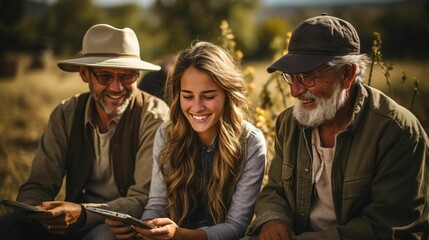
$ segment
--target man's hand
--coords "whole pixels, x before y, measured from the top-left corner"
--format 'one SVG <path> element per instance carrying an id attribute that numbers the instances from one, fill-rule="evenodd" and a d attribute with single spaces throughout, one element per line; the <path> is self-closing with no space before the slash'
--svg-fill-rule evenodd
<path id="1" fill-rule="evenodd" d="M 39 221 L 43 225 L 47 231 L 57 234 L 64 234 L 70 231 L 75 230 L 82 226 L 86 220 L 83 208 L 80 204 L 73 203 L 69 202 L 59 201 L 47 201 L 38 206 L 47 212 L 31 214 L 30 213 L 29 218 Z"/>
<path id="2" fill-rule="evenodd" d="M 124 223 L 123 222 L 112 219 L 106 218 L 105 220 L 105 224 L 109 226 L 110 230 L 115 234 L 116 239 L 122 240 L 125 239 L 130 239 L 134 237 L 137 233 L 131 226 Z"/>
<path id="3" fill-rule="evenodd" d="M 259 234 L 257 240 L 291 240 L 294 235 L 295 237 L 295 233 L 294 233 L 292 228 L 285 221 L 279 220 L 270 220 L 263 225 Z"/>

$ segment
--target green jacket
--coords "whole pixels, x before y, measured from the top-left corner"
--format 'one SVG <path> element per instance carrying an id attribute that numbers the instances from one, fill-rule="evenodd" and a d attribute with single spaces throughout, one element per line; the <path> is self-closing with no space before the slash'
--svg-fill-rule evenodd
<path id="1" fill-rule="evenodd" d="M 359 240 L 382 239 L 392 239 L 392 236 L 398 236 L 416 226 L 421 226 L 428 220 L 428 136 L 414 115 L 374 88 L 358 84 L 354 87 L 358 91 L 351 121 L 345 130 L 337 135 L 332 171 L 332 189 L 334 209 L 338 224 L 336 228 L 318 232 L 309 232 L 309 215 L 312 196 L 312 168 L 311 129 L 300 126 L 292 114 L 292 108 L 287 109 L 279 115 L 276 124 L 276 134 L 275 152 L 270 168 L 268 182 L 261 192 L 255 207 L 256 217 L 249 227 L 247 235 L 257 234 L 264 223 L 272 219 L 280 219 L 289 223 L 297 235 L 296 239 L 355 239 Z"/>
<path id="2" fill-rule="evenodd" d="M 84 121 L 79 123 L 82 131 L 93 132 L 94 126 L 93 107 L 94 101 L 92 96 L 82 108 L 78 103 L 78 96 L 74 96 L 58 105 L 51 114 L 49 122 L 39 144 L 39 147 L 34 157 L 29 178 L 20 188 L 17 200 L 32 205 L 37 205 L 44 201 L 57 199 L 65 176 L 66 180 L 66 200 L 78 203 L 84 202 L 86 190 L 84 186 L 89 176 L 92 164 L 95 160 L 94 154 L 90 154 L 87 160 L 88 153 L 84 154 L 79 163 L 72 163 L 68 162 L 70 151 L 78 151 L 83 148 L 73 146 L 80 143 L 72 143 L 75 116 L 84 112 Z M 138 94 L 142 94 L 142 104 L 130 104 L 128 108 L 132 106 L 141 108 L 139 121 L 132 121 L 125 116 L 126 111 L 119 121 L 126 121 L 125 133 L 137 131 L 139 135 L 136 152 L 128 154 L 136 157 L 130 162 L 121 162 L 121 156 L 115 156 L 115 152 L 121 153 L 127 149 L 120 149 L 116 151 L 111 150 L 112 161 L 114 165 L 115 181 L 121 194 L 120 198 L 101 200 L 99 201 L 108 204 L 111 210 L 126 213 L 139 218 L 147 201 L 150 183 L 152 166 L 152 155 L 154 135 L 160 124 L 168 119 L 169 108 L 163 101 L 150 95 L 136 90 L 132 103 Z M 105 218 L 87 211 L 87 220 L 83 229 L 87 229 L 103 222 Z M 129 151 L 132 151 L 132 136 L 127 136 L 126 139 L 117 140 L 129 144 Z M 87 150 L 93 150 L 93 137 L 84 135 L 92 145 Z M 127 144 L 117 144 L 112 140 L 114 147 L 124 148 Z M 130 164 L 135 164 L 128 172 L 122 170 Z M 117 130 L 123 125 L 118 123 Z M 78 157 L 72 157 L 71 160 L 75 161 Z M 125 189 L 121 189 L 123 181 Z M 129 172 L 134 175 L 127 176 Z M 117 163 L 115 166 L 115 158 Z"/>

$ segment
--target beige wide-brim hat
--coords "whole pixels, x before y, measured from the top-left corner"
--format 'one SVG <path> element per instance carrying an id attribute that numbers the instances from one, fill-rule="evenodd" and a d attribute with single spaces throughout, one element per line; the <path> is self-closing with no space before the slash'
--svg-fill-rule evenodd
<path id="1" fill-rule="evenodd" d="M 160 70 L 160 66 L 141 60 L 139 43 L 135 32 L 129 28 L 119 29 L 106 24 L 98 24 L 91 27 L 86 33 L 83 39 L 82 46 L 82 50 L 79 57 L 72 59 L 62 60 L 57 63 L 58 67 L 63 70 L 69 72 L 74 72 L 78 71 L 78 66 L 99 67 L 106 67 L 132 69 L 154 71 Z"/>

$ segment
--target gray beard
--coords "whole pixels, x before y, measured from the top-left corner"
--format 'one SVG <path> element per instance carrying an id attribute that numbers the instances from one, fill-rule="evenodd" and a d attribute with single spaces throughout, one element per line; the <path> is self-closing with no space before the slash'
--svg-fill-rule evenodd
<path id="1" fill-rule="evenodd" d="M 94 96 L 94 100 L 100 104 L 104 110 L 108 115 L 121 115 L 124 113 L 130 102 L 132 95 L 125 99 L 124 102 L 118 109 L 114 110 L 108 107 L 107 105 L 102 98 L 100 98 L 96 95 L 92 95 Z"/>
<path id="2" fill-rule="evenodd" d="M 309 98 L 314 98 L 316 103 L 316 109 L 306 109 L 301 102 L 298 99 L 294 106 L 293 110 L 293 114 L 299 123 L 305 126 L 310 127 L 316 127 L 322 124 L 326 121 L 332 120 L 335 116 L 338 110 L 343 106 L 345 102 L 347 97 L 346 90 L 341 88 L 340 84 L 336 84 L 334 87 L 334 91 L 331 97 L 327 99 L 317 97 L 310 93 L 308 91 L 304 93 L 304 97 Z"/>
<path id="3" fill-rule="evenodd" d="M 102 97 L 97 94 L 93 91 L 93 87 L 91 81 L 89 85 L 92 94 L 91 94 L 96 102 L 100 104 L 105 112 L 109 115 L 122 115 L 125 111 L 126 110 L 135 91 L 134 87 L 133 90 L 129 92 L 129 96 L 125 99 L 123 104 L 117 109 L 115 110 L 110 108 L 105 102 Z"/>

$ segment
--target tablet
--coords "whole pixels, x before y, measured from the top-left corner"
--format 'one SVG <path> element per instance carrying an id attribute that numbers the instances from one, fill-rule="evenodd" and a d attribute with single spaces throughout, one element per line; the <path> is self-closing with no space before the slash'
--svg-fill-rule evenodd
<path id="1" fill-rule="evenodd" d="M 88 206 L 85 206 L 85 209 L 89 211 L 103 216 L 107 218 L 111 218 L 122 222 L 130 225 L 134 225 L 143 228 L 149 229 L 153 229 L 154 227 L 142 221 L 127 214 L 117 212 L 100 208 Z"/>
<path id="2" fill-rule="evenodd" d="M 1 200 L 0 203 L 3 205 L 11 208 L 29 213 L 36 213 L 45 212 L 45 210 L 30 205 L 15 201 L 7 200 Z"/>

